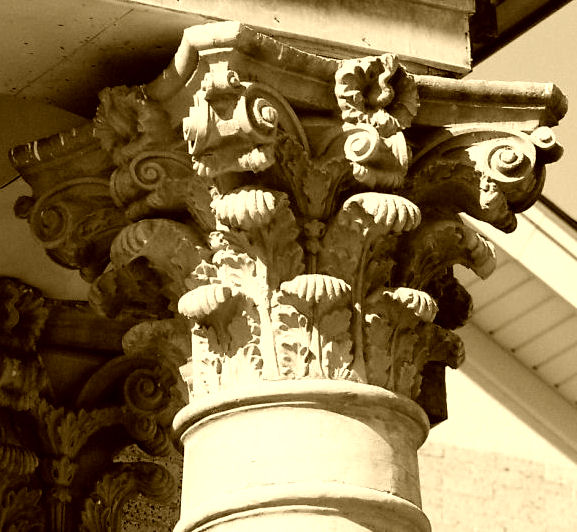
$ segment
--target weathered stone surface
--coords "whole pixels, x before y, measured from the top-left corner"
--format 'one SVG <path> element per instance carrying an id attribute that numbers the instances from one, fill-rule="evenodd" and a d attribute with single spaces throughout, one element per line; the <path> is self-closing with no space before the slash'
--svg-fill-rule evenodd
<path id="1" fill-rule="evenodd" d="M 507 232 L 515 228 L 515 215 L 535 202 L 543 184 L 545 167 L 563 153 L 551 130 L 567 109 L 563 96 L 551 85 L 466 82 L 414 75 L 395 55 L 339 60 L 309 54 L 235 23 L 219 23 L 188 29 L 171 65 L 149 85 L 104 89 L 94 126 L 12 150 L 12 161 L 34 188 L 34 197 L 20 200 L 17 207 L 56 261 L 79 270 L 93 283 L 89 303 L 99 314 L 131 325 L 121 344 L 124 352 L 98 367 L 80 389 L 74 409 L 54 406 L 38 395 L 54 485 L 58 496 L 51 507 L 68 524 L 75 519 L 64 514 L 86 439 L 69 445 L 54 438 L 65 424 L 75 436 L 81 429 L 92 435 L 120 425 L 127 434 L 123 444 L 135 441 L 152 456 L 169 453 L 168 430 L 178 399 L 175 371 L 179 367 L 191 402 L 175 422 L 185 446 L 183 501 L 178 530 L 269 530 L 278 526 L 344 530 L 429 530 L 420 506 L 416 452 L 429 427 L 446 417 L 444 368 L 461 364 L 464 346 L 452 329 L 464 324 L 472 307 L 469 296 L 453 277 L 452 266 L 460 263 L 486 279 L 495 267 L 494 246 L 462 222 L 461 211 Z M 105 521 L 118 529 L 121 500 L 139 492 L 165 502 L 173 486 L 161 468 L 148 465 L 97 467 L 75 515 L 89 531 Z"/>
<path id="2" fill-rule="evenodd" d="M 181 518 L 176 530 L 270 530 L 271 526 L 287 529 L 292 526 L 327 528 L 341 531 L 379 530 L 395 524 L 395 530 L 431 530 L 421 510 L 416 450 L 427 436 L 428 423 L 423 411 L 414 402 L 378 388 L 359 384 L 312 379 L 271 383 L 253 390 L 245 389 L 242 399 L 236 394 L 215 394 L 193 403 L 179 414 L 175 422 L 184 445 L 183 494 L 196 505 L 182 505 Z M 219 459 L 214 458 L 215 441 L 219 442 Z"/>
<path id="3" fill-rule="evenodd" d="M 139 493 L 161 502 L 172 501 L 176 494 L 176 485 L 170 474 L 159 466 L 147 463 L 113 465 L 112 460 L 116 453 L 128 444 L 135 443 L 151 455 L 164 455 L 171 451 L 170 429 L 172 418 L 183 402 L 177 388 L 176 365 L 153 354 L 131 353 L 113 355 L 114 343 L 104 344 L 97 338 L 89 352 L 82 349 L 88 347 L 86 338 L 70 342 L 70 334 L 62 327 L 56 334 L 44 335 L 43 330 L 51 324 L 55 308 L 62 311 L 54 302 L 47 302 L 38 291 L 12 278 L 1 278 L 0 311 L 4 316 L 0 333 L 0 516 L 2 528 L 8 530 L 88 531 L 118 530 L 123 502 Z M 64 375 L 65 388 L 58 377 L 62 364 L 75 371 L 75 375 Z M 68 309 L 68 318 L 79 315 Z M 57 343 L 65 344 L 68 348 L 58 348 Z M 86 312 L 80 311 L 80 318 L 86 317 Z"/>

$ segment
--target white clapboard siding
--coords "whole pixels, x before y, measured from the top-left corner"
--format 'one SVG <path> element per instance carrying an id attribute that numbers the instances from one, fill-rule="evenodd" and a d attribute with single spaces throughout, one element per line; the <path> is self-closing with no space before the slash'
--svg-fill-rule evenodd
<path id="1" fill-rule="evenodd" d="M 559 385 L 558 388 L 559 392 L 569 401 L 577 405 L 577 374 L 574 374 Z"/>
<path id="2" fill-rule="evenodd" d="M 455 275 L 473 297 L 474 309 L 471 321 L 528 369 L 554 390 L 572 403 L 577 404 L 577 309 L 520 263 L 501 249 L 497 248 L 499 263 L 494 273 L 485 281 L 479 279 L 471 272 L 461 267 L 455 268 Z"/>
<path id="3" fill-rule="evenodd" d="M 529 338 L 527 342 L 523 344 L 514 351 L 515 356 L 525 365 L 532 368 L 537 366 L 553 356 L 573 346 L 577 349 L 577 315 L 573 315 L 535 338 Z"/>
<path id="4" fill-rule="evenodd" d="M 512 320 L 519 317 L 532 310 L 551 297 L 551 290 L 540 281 L 534 278 L 529 278 L 520 284 L 515 286 L 489 302 L 482 306 L 476 306 L 474 313 L 474 322 L 487 332 L 491 333 Z"/>
<path id="5" fill-rule="evenodd" d="M 467 288 L 473 299 L 475 308 L 479 308 L 499 297 L 507 290 L 522 283 L 531 277 L 530 273 L 519 265 L 516 261 L 509 261 L 495 270 L 488 280 L 483 280 L 479 279 Z"/>
<path id="6" fill-rule="evenodd" d="M 505 324 L 493 331 L 493 338 L 500 344 L 514 350 L 524 343 L 537 338 L 545 332 L 553 328 L 575 313 L 574 307 L 565 301 L 557 297 L 551 292 L 550 296 L 546 301 L 508 323 Z"/>
<path id="7" fill-rule="evenodd" d="M 555 387 L 577 373 L 577 346 L 573 346 L 560 353 L 557 354 L 536 367 L 536 370 L 546 381 L 552 383 Z"/>

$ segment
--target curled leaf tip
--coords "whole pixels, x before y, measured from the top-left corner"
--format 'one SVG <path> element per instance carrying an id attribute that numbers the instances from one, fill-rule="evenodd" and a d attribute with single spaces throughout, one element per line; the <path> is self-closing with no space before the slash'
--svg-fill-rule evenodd
<path id="1" fill-rule="evenodd" d="M 406 287 L 400 287 L 393 292 L 388 294 L 392 299 L 399 302 L 408 309 L 412 311 L 419 318 L 427 322 L 432 322 L 435 318 L 438 311 L 438 306 L 432 297 L 425 292 Z"/>
<path id="2" fill-rule="evenodd" d="M 350 295 L 351 287 L 343 280 L 332 276 L 320 274 L 305 274 L 300 275 L 289 281 L 284 282 L 280 287 L 283 293 L 294 296 L 308 303 L 318 303 L 324 300 L 335 302 Z"/>
<path id="3" fill-rule="evenodd" d="M 209 316 L 226 302 L 229 301 L 237 295 L 237 290 L 230 286 L 219 284 L 207 284 L 188 292 L 181 297 L 178 303 L 178 310 L 180 314 L 200 322 Z"/>

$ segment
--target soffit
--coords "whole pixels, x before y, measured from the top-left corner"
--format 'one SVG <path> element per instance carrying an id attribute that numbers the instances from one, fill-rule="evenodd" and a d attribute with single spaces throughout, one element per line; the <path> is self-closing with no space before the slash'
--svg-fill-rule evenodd
<path id="1" fill-rule="evenodd" d="M 577 233 L 540 203 L 518 217 L 518 228 L 514 233 L 506 235 L 481 222 L 466 220 L 496 244 L 497 268 L 487 281 L 479 280 L 469 269 L 456 268 L 457 277 L 473 297 L 474 309 L 469 325 L 459 332 L 465 342 L 468 360 L 466 372 L 473 378 L 573 459 L 577 461 L 577 284 L 574 279 L 577 268 Z M 555 415 L 562 409 L 563 416 Z"/>
<path id="2" fill-rule="evenodd" d="M 568 4 L 572 0 L 476 0 L 478 14 L 472 18 L 471 23 L 472 57 L 474 65 L 482 61 L 537 24 L 562 7 Z"/>
<path id="3" fill-rule="evenodd" d="M 98 92 L 106 86 L 139 84 L 149 81 L 158 75 L 170 61 L 180 42 L 182 32 L 186 27 L 207 22 L 206 17 L 167 10 L 162 12 L 155 8 L 131 5 L 125 2 L 96 0 L 3 0 L 0 9 L 0 62 L 3 66 L 0 81 L 0 93 L 47 103 L 89 118 L 95 114 Z"/>

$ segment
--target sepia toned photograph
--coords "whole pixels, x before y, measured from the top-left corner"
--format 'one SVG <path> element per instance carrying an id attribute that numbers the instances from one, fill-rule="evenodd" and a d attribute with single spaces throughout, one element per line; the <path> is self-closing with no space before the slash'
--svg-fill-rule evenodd
<path id="1" fill-rule="evenodd" d="M 577 112 L 577 3 L 569 0 L 0 0 L 0 532 L 577 532 Z"/>

